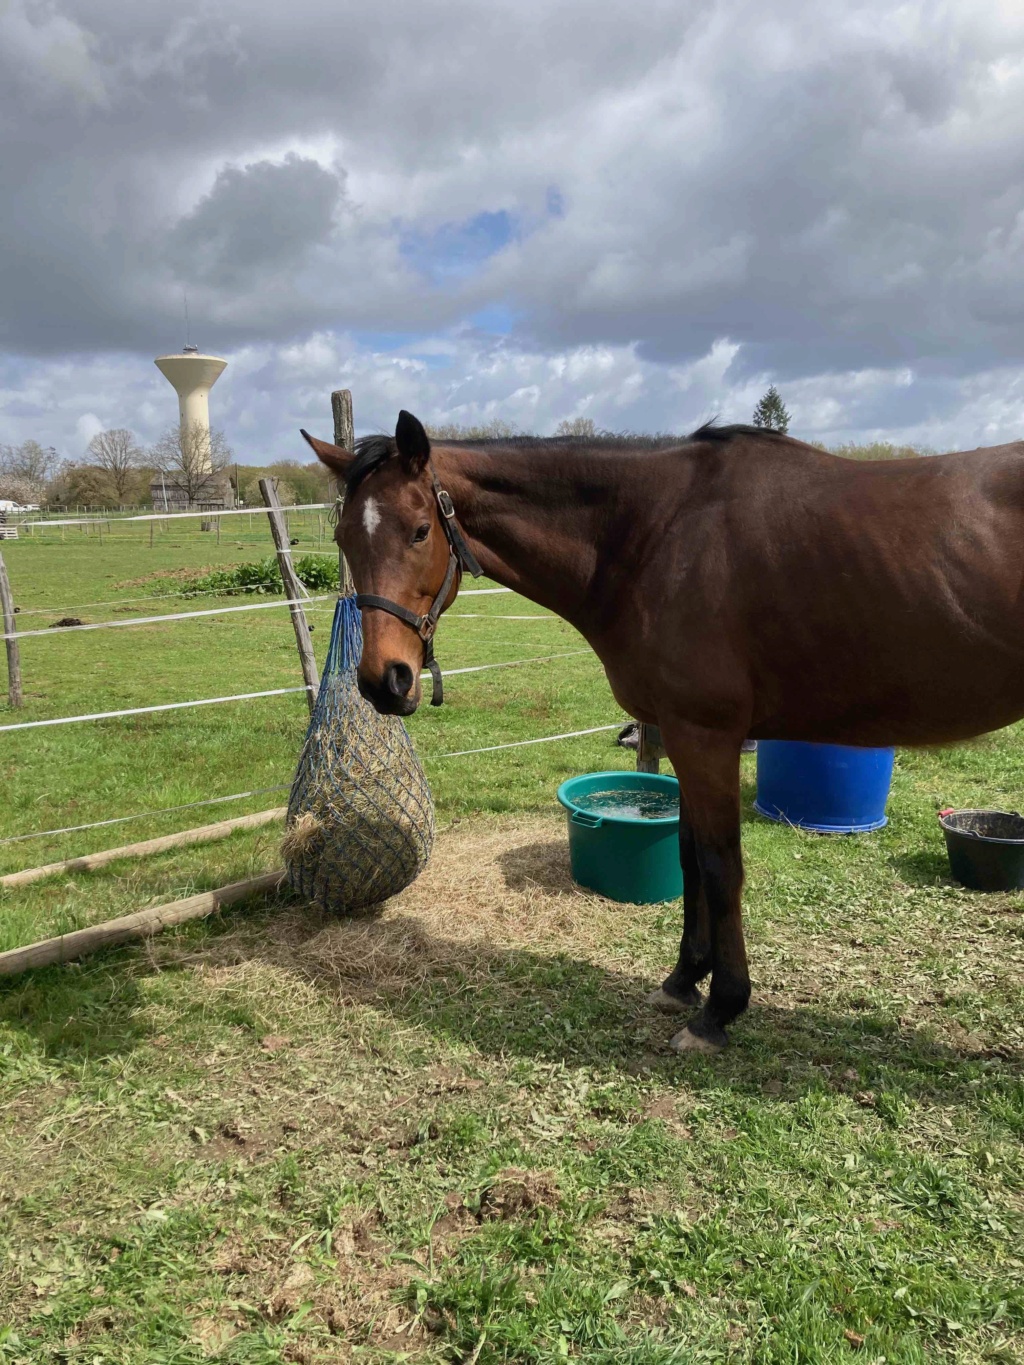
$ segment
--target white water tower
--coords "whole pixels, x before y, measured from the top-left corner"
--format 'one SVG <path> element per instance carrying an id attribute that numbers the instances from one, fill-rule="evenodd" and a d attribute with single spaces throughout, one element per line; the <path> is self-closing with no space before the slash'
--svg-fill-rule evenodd
<path id="1" fill-rule="evenodd" d="M 153 505 L 166 511 L 203 510 L 216 511 L 234 507 L 235 495 L 230 481 L 223 471 L 214 471 L 210 454 L 209 392 L 228 364 L 224 358 L 199 353 L 197 346 L 186 345 L 181 353 L 160 356 L 154 362 L 176 391 L 179 399 L 180 443 L 181 461 L 174 460 L 175 467 L 163 471 L 150 483 Z M 214 522 L 203 522 L 202 530 L 210 529 Z"/>
<path id="2" fill-rule="evenodd" d="M 225 359 L 200 353 L 195 346 L 187 345 L 181 353 L 156 357 L 155 364 L 178 393 L 180 423 L 183 440 L 199 425 L 205 433 L 209 434 L 209 392 L 228 364 Z"/>

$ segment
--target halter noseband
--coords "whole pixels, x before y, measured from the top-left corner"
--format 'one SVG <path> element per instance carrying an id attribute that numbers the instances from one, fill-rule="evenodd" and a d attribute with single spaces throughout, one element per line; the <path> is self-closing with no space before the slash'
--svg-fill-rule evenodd
<path id="1" fill-rule="evenodd" d="M 443 702 L 443 682 L 440 667 L 434 656 L 433 639 L 439 619 L 453 583 L 464 569 L 477 578 L 484 572 L 470 550 L 457 521 L 451 497 L 434 476 L 432 480 L 432 489 L 438 508 L 440 522 L 449 545 L 449 558 L 444 580 L 426 614 L 418 615 L 393 600 L 371 594 L 356 594 L 355 601 L 359 609 L 374 608 L 388 612 L 416 631 L 424 645 L 423 664 L 431 674 L 433 682 L 431 705 L 440 706 Z"/>

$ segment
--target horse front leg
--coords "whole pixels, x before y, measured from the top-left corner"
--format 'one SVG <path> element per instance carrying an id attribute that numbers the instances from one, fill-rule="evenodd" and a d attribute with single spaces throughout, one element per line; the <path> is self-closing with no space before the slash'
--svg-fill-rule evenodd
<path id="1" fill-rule="evenodd" d="M 743 735 L 731 735 L 688 724 L 662 725 L 664 743 L 680 784 L 683 805 L 688 811 L 694 849 L 692 857 L 699 869 L 698 895 L 694 912 L 697 927 L 687 945 L 684 898 L 684 937 L 679 985 L 695 986 L 693 973 L 705 965 L 700 956 L 699 906 L 703 902 L 710 945 L 711 986 L 706 1004 L 671 1041 L 677 1051 L 719 1051 L 727 1042 L 726 1026 L 746 1009 L 751 992 L 743 932 L 741 899 L 743 875 L 740 835 L 739 757 Z"/>
<path id="2" fill-rule="evenodd" d="M 706 898 L 702 895 L 700 869 L 696 841 L 687 807 L 680 797 L 680 857 L 683 875 L 684 901 L 683 932 L 677 964 L 661 986 L 648 997 L 647 1003 L 664 1012 L 684 1012 L 701 1006 L 702 996 L 697 984 L 708 975 L 712 968 L 710 930 Z"/>

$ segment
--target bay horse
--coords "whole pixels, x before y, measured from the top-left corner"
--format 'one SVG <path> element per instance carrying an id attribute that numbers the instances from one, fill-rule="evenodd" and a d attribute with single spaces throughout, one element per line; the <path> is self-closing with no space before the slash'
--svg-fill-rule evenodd
<path id="1" fill-rule="evenodd" d="M 753 427 L 704 425 L 686 439 L 526 438 L 432 444 L 419 420 L 403 410 L 393 437 L 363 437 L 352 452 L 302 434 L 348 491 L 337 535 L 360 595 L 365 633 L 358 686 L 379 711 L 408 716 L 421 702 L 420 675 L 439 613 L 455 600 L 464 563 L 561 616 L 581 632 L 603 663 L 615 699 L 631 717 L 657 725 L 680 786 L 680 855 L 684 878 L 683 931 L 678 963 L 649 1001 L 661 1009 L 695 1013 L 671 1042 L 678 1051 L 716 1051 L 727 1042 L 725 1029 L 748 1005 L 750 985 L 742 926 L 739 757 L 744 737 L 824 742 L 858 746 L 931 745 L 964 740 L 1024 717 L 1024 443 L 924 458 L 862 463 L 832 455 L 781 434 Z M 711 974 L 706 1003 L 697 986 Z"/>

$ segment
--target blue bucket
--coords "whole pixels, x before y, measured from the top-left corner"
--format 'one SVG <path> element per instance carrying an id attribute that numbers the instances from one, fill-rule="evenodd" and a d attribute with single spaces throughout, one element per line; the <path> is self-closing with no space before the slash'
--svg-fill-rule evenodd
<path id="1" fill-rule="evenodd" d="M 867 748 L 788 741 L 759 741 L 757 753 L 757 795 L 754 808 L 761 815 L 811 831 L 826 833 L 857 833 L 879 829 L 887 823 L 885 809 L 890 789 L 894 762 L 893 748 Z"/>

